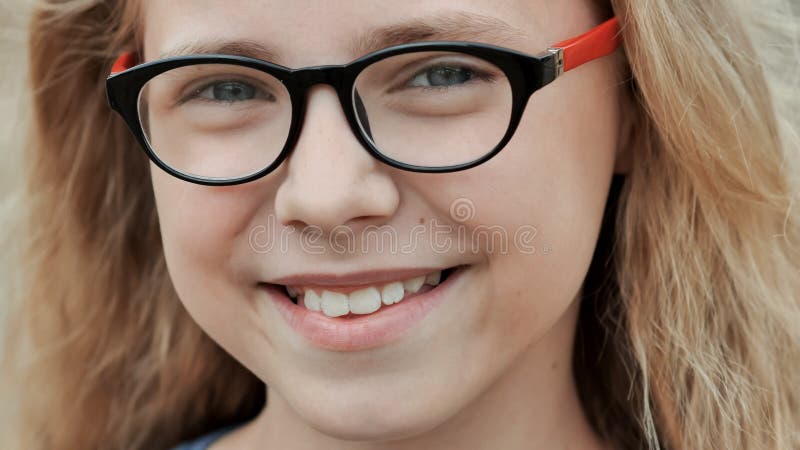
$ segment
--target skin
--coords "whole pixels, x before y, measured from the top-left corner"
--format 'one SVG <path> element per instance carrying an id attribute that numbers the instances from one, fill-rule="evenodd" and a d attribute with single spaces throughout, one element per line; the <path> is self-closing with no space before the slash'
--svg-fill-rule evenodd
<path id="1" fill-rule="evenodd" d="M 268 404 L 256 419 L 213 444 L 212 449 L 497 449 L 607 448 L 590 428 L 577 397 L 570 363 L 581 288 L 596 242 L 612 173 L 627 170 L 625 102 L 614 71 L 615 58 L 602 58 L 571 72 L 532 96 L 515 137 L 499 155 L 477 168 L 449 174 L 421 174 L 392 169 L 369 156 L 350 131 L 332 87 L 319 85 L 311 90 L 304 129 L 292 155 L 278 170 L 255 182 L 231 187 L 207 187 L 183 182 L 152 166 L 152 177 L 169 271 L 180 299 L 199 326 L 268 386 Z M 586 32 L 600 22 L 585 0 L 552 2 L 479 0 L 382 2 L 374 1 L 326 2 L 266 0 L 196 1 L 149 1 L 144 4 L 145 60 L 153 60 L 166 50 L 201 36 L 254 40 L 280 49 L 283 65 L 294 67 L 345 63 L 361 55 L 349 53 L 347 42 L 368 29 L 422 16 L 463 11 L 498 18 L 521 30 L 524 38 L 502 42 L 481 40 L 537 55 L 550 44 Z M 400 341 L 381 348 L 349 353 L 325 351 L 308 345 L 286 325 L 257 284 L 277 277 L 312 271 L 346 273 L 374 268 L 446 267 L 458 264 L 473 265 L 449 299 Z M 420 222 L 460 225 L 450 214 L 450 205 L 457 199 L 469 199 L 476 215 L 462 224 L 469 232 L 479 226 L 499 226 L 512 232 L 524 225 L 536 227 L 535 254 L 525 254 L 512 245 L 506 253 L 481 248 L 477 254 L 452 248 L 442 252 L 420 244 L 414 252 L 314 253 L 301 250 L 299 233 L 288 234 L 286 251 L 255 252 L 249 242 L 253 229 L 272 222 L 274 234 L 312 224 L 327 234 L 343 224 L 356 232 L 369 225 L 392 226 L 402 242 Z"/>

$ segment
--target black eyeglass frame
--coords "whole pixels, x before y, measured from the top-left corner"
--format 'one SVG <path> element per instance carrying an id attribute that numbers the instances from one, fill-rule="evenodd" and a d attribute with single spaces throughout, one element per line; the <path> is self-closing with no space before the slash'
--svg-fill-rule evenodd
<path id="1" fill-rule="evenodd" d="M 106 82 L 109 105 L 121 115 L 151 161 L 164 171 L 182 180 L 203 185 L 232 185 L 245 183 L 262 177 L 275 170 L 291 153 L 299 137 L 304 122 L 307 93 L 315 84 L 326 84 L 335 88 L 346 118 L 352 131 L 362 145 L 373 157 L 392 167 L 413 172 L 442 173 L 461 171 L 480 165 L 497 155 L 508 143 L 516 131 L 530 96 L 557 78 L 564 69 L 559 49 L 553 49 L 535 57 L 510 49 L 488 44 L 458 41 L 434 41 L 397 45 L 373 52 L 344 65 L 325 65 L 293 69 L 255 58 L 218 54 L 191 55 L 168 58 L 142 64 L 110 76 Z M 355 81 L 366 67 L 391 56 L 422 51 L 441 51 L 456 52 L 481 58 L 502 70 L 509 82 L 512 94 L 512 105 L 507 131 L 497 145 L 483 156 L 467 163 L 437 167 L 418 166 L 399 161 L 382 154 L 362 129 L 353 104 Z M 262 71 L 280 80 L 289 93 L 292 109 L 291 122 L 285 145 L 275 160 L 268 166 L 250 175 L 229 179 L 220 179 L 197 177 L 176 170 L 161 160 L 147 141 L 138 111 L 140 91 L 148 81 L 169 70 L 198 64 L 224 64 L 242 66 Z"/>

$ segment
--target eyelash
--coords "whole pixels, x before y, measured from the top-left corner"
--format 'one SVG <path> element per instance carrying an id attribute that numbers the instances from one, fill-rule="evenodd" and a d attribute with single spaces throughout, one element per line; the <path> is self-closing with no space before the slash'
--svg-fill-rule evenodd
<path id="1" fill-rule="evenodd" d="M 475 69 L 465 65 L 466 66 L 457 66 L 456 69 L 464 69 L 470 73 L 471 77 L 465 84 L 471 82 L 475 79 L 488 82 L 493 82 L 496 80 L 496 76 L 487 72 Z M 425 90 L 441 90 L 452 89 L 454 86 L 418 86 L 414 88 Z M 442 67 L 453 68 L 450 66 L 431 66 L 424 69 L 412 76 L 412 80 L 432 69 Z M 462 85 L 458 85 L 457 87 Z"/>
<path id="2" fill-rule="evenodd" d="M 412 89 L 424 92 L 438 91 L 440 92 L 455 89 L 461 86 L 409 86 L 409 83 L 419 76 L 432 69 L 440 67 L 455 67 L 469 71 L 474 76 L 466 84 L 476 79 L 491 83 L 495 82 L 498 79 L 496 75 L 483 70 L 477 69 L 467 64 L 461 63 L 458 65 L 448 65 L 445 63 L 434 63 L 429 66 L 416 71 L 409 77 L 409 81 L 401 86 L 389 88 L 385 93 L 393 93 L 405 89 Z"/>
<path id="3" fill-rule="evenodd" d="M 222 78 L 215 80 L 207 81 L 205 80 L 192 83 L 194 85 L 200 84 L 200 87 L 188 89 L 188 94 L 182 94 L 176 103 L 176 107 L 182 105 L 190 101 L 200 101 L 208 103 L 235 103 L 233 102 L 226 102 L 207 99 L 200 96 L 200 94 L 207 89 L 223 83 L 238 83 L 253 87 L 257 93 L 264 93 L 268 101 L 275 101 L 275 96 L 264 90 L 259 87 L 260 83 L 255 80 L 250 80 L 246 77 L 240 78 Z M 186 92 L 187 88 L 183 87 L 177 91 L 181 92 Z"/>

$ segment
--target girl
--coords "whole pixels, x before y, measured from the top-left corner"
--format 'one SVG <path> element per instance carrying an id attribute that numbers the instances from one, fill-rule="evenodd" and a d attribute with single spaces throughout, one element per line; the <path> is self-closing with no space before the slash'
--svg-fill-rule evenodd
<path id="1" fill-rule="evenodd" d="M 710 0 L 418 1 L 386 2 L 83 0 L 39 4 L 30 29 L 30 65 L 35 119 L 28 156 L 27 287 L 8 334 L 10 384 L 21 388 L 16 440 L 3 449 L 167 449 L 173 447 L 227 449 L 612 449 L 787 449 L 800 447 L 800 304 L 796 154 L 789 113 L 799 105 L 798 89 L 779 90 L 797 70 L 795 19 L 775 1 L 762 10 Z M 786 31 L 780 53 L 756 41 L 755 12 L 776 12 L 771 31 Z"/>

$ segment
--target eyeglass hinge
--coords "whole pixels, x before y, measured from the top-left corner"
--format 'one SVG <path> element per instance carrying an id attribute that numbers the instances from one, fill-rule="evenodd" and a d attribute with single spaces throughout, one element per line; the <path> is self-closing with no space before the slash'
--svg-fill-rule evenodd
<path id="1" fill-rule="evenodd" d="M 563 48 L 551 47 L 546 51 L 553 57 L 554 71 L 554 78 L 557 78 L 563 74 L 564 70 L 564 53 Z"/>

